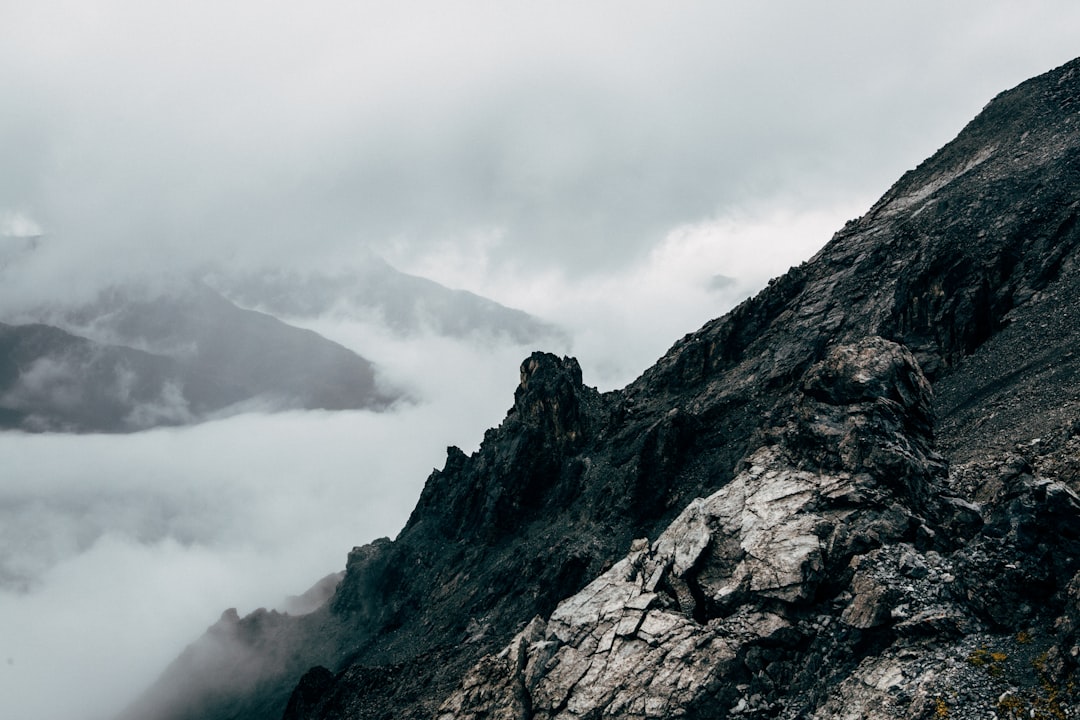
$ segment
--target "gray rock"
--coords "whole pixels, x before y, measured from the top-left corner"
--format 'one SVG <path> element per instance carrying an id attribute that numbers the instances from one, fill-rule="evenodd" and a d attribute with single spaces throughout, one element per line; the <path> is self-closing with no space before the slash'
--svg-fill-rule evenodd
<path id="1" fill-rule="evenodd" d="M 636 541 L 631 552 L 578 593 L 562 601 L 546 622 L 543 642 L 537 643 L 535 621 L 496 656 L 483 659 L 441 707 L 440 719 L 501 716 L 505 708 L 531 707 L 531 718 L 671 717 L 732 682 L 732 673 L 743 673 L 746 653 L 795 630 L 800 607 L 813 604 L 827 569 L 849 565 L 855 547 L 894 540 L 912 523 L 887 519 L 894 506 L 880 503 L 911 492 L 909 485 L 895 485 L 887 475 L 902 463 L 886 450 L 873 455 L 862 450 L 867 439 L 892 431 L 894 447 L 906 449 L 902 464 L 909 482 L 928 488 L 940 480 L 940 460 L 925 453 L 925 438 L 899 436 L 899 429 L 922 427 L 902 420 L 904 411 L 927 415 L 931 396 L 912 356 L 897 344 L 870 337 L 856 346 L 840 346 L 808 371 L 798 417 L 802 425 L 776 429 L 777 444 L 760 447 L 741 464 L 745 469 L 710 497 L 693 500 L 650 547 Z M 890 588 L 868 572 L 857 571 L 850 587 L 854 598 L 839 617 L 844 624 L 865 630 L 888 622 Z M 769 704 L 761 694 L 735 701 L 733 713 L 751 712 Z M 799 467 L 819 458 L 824 448 L 829 461 L 813 470 Z M 926 565 L 908 548 L 908 564 Z M 872 538 L 862 538 L 859 529 L 873 528 Z"/>

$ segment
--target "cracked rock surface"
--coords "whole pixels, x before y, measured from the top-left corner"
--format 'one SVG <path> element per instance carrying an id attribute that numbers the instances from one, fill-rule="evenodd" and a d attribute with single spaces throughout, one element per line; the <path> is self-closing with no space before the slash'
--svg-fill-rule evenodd
<path id="1" fill-rule="evenodd" d="M 499 717 L 527 719 L 616 717 L 632 719 L 706 716 L 803 717 L 816 707 L 815 717 L 923 717 L 927 708 L 949 708 L 944 678 L 978 674 L 981 656 L 975 637 L 1001 648 L 1018 643 L 994 633 L 1028 626 L 1036 617 L 1002 615 L 1025 612 L 1020 602 L 989 602 L 979 593 L 990 586 L 1015 595 L 1019 586 L 1041 581 L 1049 594 L 1068 587 L 1080 555 L 1080 499 L 1061 483 L 1026 477 L 988 503 L 985 525 L 977 505 L 962 505 L 979 519 L 960 526 L 972 536 L 944 539 L 956 518 L 944 466 L 928 439 L 931 393 L 910 351 L 875 336 L 853 346 L 838 346 L 807 372 L 791 423 L 767 434 L 773 441 L 750 454 L 733 480 L 711 496 L 691 502 L 654 542 L 637 539 L 626 556 L 576 594 L 564 600 L 546 620 L 536 617 L 500 652 L 477 663 L 438 711 L 439 719 Z M 1047 554 L 1067 559 L 1064 565 L 1036 557 L 1028 567 L 1002 563 L 1004 545 L 1041 542 Z M 967 684 L 963 703 L 976 718 L 978 706 L 996 712 L 1002 683 Z M 851 673 L 832 688 L 819 668 L 841 657 Z M 1006 662 L 1009 652 L 985 650 L 985 667 Z M 1077 695 L 1064 687 L 1055 697 L 1061 712 Z M 927 663 L 926 649 L 938 649 L 939 664 Z M 969 659 L 956 663 L 942 647 Z"/>

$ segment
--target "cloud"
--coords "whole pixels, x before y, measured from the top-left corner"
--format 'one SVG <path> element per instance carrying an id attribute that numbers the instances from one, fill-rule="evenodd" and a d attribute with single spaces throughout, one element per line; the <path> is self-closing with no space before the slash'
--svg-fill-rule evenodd
<path id="1" fill-rule="evenodd" d="M 1042 3 L 1017 14 L 992 3 L 912 4 L 886 9 L 848 1 L 824 9 L 793 3 L 777 7 L 689 2 L 661 11 L 647 3 L 534 4 L 440 3 L 319 3 L 314 6 L 192 2 L 163 9 L 125 0 L 85 4 L 47 0 L 14 3 L 0 32 L 0 88 L 16 110 L 4 133 L 0 207 L 21 207 L 44 228 L 54 249 L 42 255 L 39 279 L 57 288 L 63 277 L 228 259 L 315 263 L 341 259 L 363 246 L 408 248 L 419 253 L 487 231 L 497 231 L 496 260 L 516 259 L 569 274 L 640 261 L 674 227 L 708 218 L 767 195 L 806 210 L 887 183 L 945 141 L 996 91 L 1069 58 L 1075 47 L 1068 30 L 1080 11 L 1067 3 Z"/>
<path id="2" fill-rule="evenodd" d="M 400 531 L 430 470 L 442 466 L 448 444 L 475 451 L 485 429 L 498 424 L 512 403 L 519 365 L 528 347 L 477 346 L 434 336 L 409 339 L 373 328 L 326 323 L 326 332 L 344 341 L 357 341 L 392 372 L 392 382 L 408 382 L 424 401 L 384 414 L 358 412 L 247 414 L 189 428 L 150 431 L 126 436 L 0 435 L 0 453 L 5 459 L 4 483 L 0 486 L 0 695 L 25 718 L 105 718 L 152 681 L 177 654 L 230 606 L 244 614 L 262 606 L 280 606 L 328 573 L 340 570 L 351 546 Z"/>
<path id="3" fill-rule="evenodd" d="M 32 238 L 42 234 L 41 226 L 24 213 L 16 211 L 2 211 L 0 215 L 0 236 L 12 238 Z"/>
<path id="4" fill-rule="evenodd" d="M 578 356 L 587 382 L 608 390 L 624 386 L 659 358 L 678 338 L 721 315 L 763 287 L 767 281 L 813 255 L 847 221 L 868 208 L 872 198 L 866 195 L 846 203 L 817 210 L 793 212 L 769 207 L 715 217 L 671 229 L 649 253 L 634 263 L 587 274 L 551 270 L 540 275 L 525 263 L 496 263 L 490 251 L 490 238 L 479 236 L 471 243 L 442 245 L 426 255 L 413 258 L 407 269 L 452 286 L 465 287 L 510 306 L 524 307 L 568 330 L 572 342 L 544 349 Z"/>

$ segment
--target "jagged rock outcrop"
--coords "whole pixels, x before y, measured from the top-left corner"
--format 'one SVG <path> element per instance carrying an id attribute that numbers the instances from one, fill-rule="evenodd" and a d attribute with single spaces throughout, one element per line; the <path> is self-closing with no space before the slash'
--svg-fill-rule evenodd
<path id="1" fill-rule="evenodd" d="M 525 718 L 805 717 L 832 695 L 828 675 L 840 677 L 873 648 L 900 646 L 912 650 L 995 627 L 1026 627 L 1035 617 L 1001 616 L 1026 610 L 1017 586 L 1041 580 L 1042 590 L 1052 595 L 1068 585 L 1080 554 L 1080 499 L 1060 483 L 1026 481 L 997 506 L 983 529 L 978 507 L 947 495 L 945 465 L 930 447 L 931 391 L 909 351 L 875 336 L 853 346 L 838 346 L 806 373 L 791 421 L 767 434 L 776 442 L 751 453 L 734 479 L 710 497 L 693 501 L 655 541 L 635 540 L 630 553 L 578 593 L 562 602 L 546 621 L 536 617 L 504 650 L 479 662 L 441 708 L 439 718 Z M 1046 558 L 1020 552 L 1005 557 L 1029 557 L 1030 566 L 1002 576 L 988 543 L 1015 545 L 1027 533 L 1040 533 Z M 899 709 L 889 716 L 911 717 L 887 691 L 875 704 Z M 903 680 L 908 663 L 893 659 L 887 680 Z M 991 708 L 999 695 L 968 698 L 968 704 Z"/>
<path id="2" fill-rule="evenodd" d="M 470 457 L 451 447 L 444 469 L 434 472 L 401 535 L 354 550 L 333 600 L 316 612 L 242 639 L 291 661 L 260 676 L 258 691 L 238 691 L 214 707 L 170 706 L 153 717 L 262 717 L 288 709 L 291 719 L 394 717 L 596 718 L 603 717 L 963 718 L 1076 716 L 1080 581 L 1080 425 L 1080 360 L 1072 349 L 1080 322 L 1080 59 L 1000 95 L 951 143 L 903 178 L 862 218 L 849 222 L 817 255 L 729 313 L 684 338 L 625 390 L 601 394 L 584 385 L 575 361 L 540 353 L 525 361 L 513 408 Z"/>

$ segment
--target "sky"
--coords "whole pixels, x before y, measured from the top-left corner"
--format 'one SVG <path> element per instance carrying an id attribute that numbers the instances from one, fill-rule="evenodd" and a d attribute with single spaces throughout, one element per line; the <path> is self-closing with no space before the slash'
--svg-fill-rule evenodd
<path id="1" fill-rule="evenodd" d="M 845 221 L 863 213 L 898 177 L 947 142 L 997 93 L 1079 55 L 1080 6 L 1073 2 L 667 2 L 365 2 L 0 0 L 0 313 L 41 302 L 80 301 L 105 284 L 150 272 L 188 272 L 211 266 L 340 269 L 375 252 L 399 268 L 518 307 L 566 327 L 583 368 L 586 382 L 608 390 L 630 381 L 676 340 L 818 250 Z M 153 431 L 125 437 L 0 435 L 0 613 L 0 695 L 26 718 L 105 717 L 124 703 L 226 607 L 271 606 L 342 566 L 349 548 L 401 528 L 430 468 L 440 466 L 449 443 L 471 450 L 511 404 L 517 363 L 533 348 L 467 344 L 427 335 L 396 339 L 373 327 L 326 320 L 318 329 L 382 364 L 392 379 L 419 389 L 426 401 L 391 413 L 245 415 L 189 429 Z M 55 693 L 60 678 L 85 693 Z"/>

